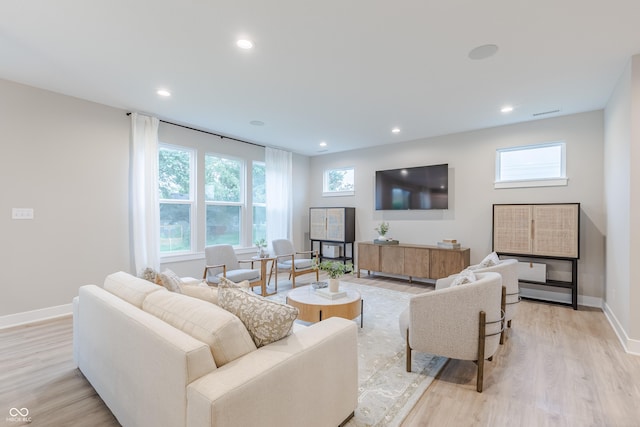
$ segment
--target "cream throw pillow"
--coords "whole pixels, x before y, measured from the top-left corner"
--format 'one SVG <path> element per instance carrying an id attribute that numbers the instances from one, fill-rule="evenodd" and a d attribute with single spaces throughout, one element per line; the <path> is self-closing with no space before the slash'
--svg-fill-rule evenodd
<path id="1" fill-rule="evenodd" d="M 248 330 L 249 334 L 258 348 L 279 340 L 291 334 L 293 325 L 298 315 L 298 308 L 266 299 L 228 280 L 220 281 L 218 297 L 219 306 L 225 309 L 239 318 Z"/>
<path id="2" fill-rule="evenodd" d="M 475 274 L 471 270 L 467 269 L 465 269 L 457 275 L 451 283 L 450 287 L 453 287 L 473 282 L 476 280 Z"/>
<path id="3" fill-rule="evenodd" d="M 500 263 L 500 260 L 496 252 L 493 252 L 488 255 L 478 264 L 480 269 L 481 268 L 490 267 L 496 265 Z"/>
<path id="4" fill-rule="evenodd" d="M 158 283 L 166 288 L 170 291 L 178 293 L 182 293 L 181 287 L 183 283 L 177 274 L 171 270 L 167 269 L 162 273 L 158 273 L 157 278 L 158 276 Z"/>

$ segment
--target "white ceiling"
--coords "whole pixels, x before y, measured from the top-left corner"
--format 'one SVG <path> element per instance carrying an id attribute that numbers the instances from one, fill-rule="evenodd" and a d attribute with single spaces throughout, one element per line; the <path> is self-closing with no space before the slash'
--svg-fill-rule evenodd
<path id="1" fill-rule="evenodd" d="M 323 0 L 219 1 L 119 0 L 97 1 L 75 0 L 2 0 L 0 7 L 0 78 L 6 79 L 128 110 L 154 114 L 159 118 L 266 145 L 288 149 L 301 154 L 317 155 L 320 141 L 327 141 L 327 152 L 336 152 L 603 108 L 630 57 L 640 52 L 640 0 L 449 0 Z M 485 60 L 469 60 L 470 49 L 485 44 L 498 44 L 499 53 Z M 256 48 L 242 52 L 234 43 L 241 37 L 253 39 Z M 154 92 L 161 87 L 172 91 L 171 98 L 161 98 Z M 516 107 L 508 116 L 498 110 L 506 103 Z M 252 119 L 265 122 L 264 126 L 251 126 Z M 533 114 L 556 110 L 561 112 L 538 116 Z M 393 126 L 402 128 L 399 134 L 390 133 Z"/>

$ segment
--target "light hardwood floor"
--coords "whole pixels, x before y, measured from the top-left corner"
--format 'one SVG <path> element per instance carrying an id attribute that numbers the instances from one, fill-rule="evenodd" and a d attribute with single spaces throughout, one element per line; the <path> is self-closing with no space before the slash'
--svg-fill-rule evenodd
<path id="1" fill-rule="evenodd" d="M 523 301 L 508 333 L 506 343 L 500 347 L 493 361 L 485 364 L 484 393 L 475 392 L 475 365 L 471 362 L 450 360 L 404 421 L 404 426 L 640 426 L 640 356 L 626 355 L 601 310 L 583 307 L 576 312 L 569 307 L 528 301 Z M 28 424 L 7 420 L 9 408 L 29 408 L 32 426 L 119 426 L 108 409 L 79 371 L 74 367 L 72 359 L 72 325 L 70 316 L 54 320 L 0 330 L 0 425 L 15 426 Z M 363 275 L 360 279 L 349 277 L 349 281 L 406 292 L 417 293 L 432 289 L 430 285 Z M 280 292 L 290 288 L 285 280 L 281 280 Z M 310 281 L 301 275 L 300 283 Z"/>

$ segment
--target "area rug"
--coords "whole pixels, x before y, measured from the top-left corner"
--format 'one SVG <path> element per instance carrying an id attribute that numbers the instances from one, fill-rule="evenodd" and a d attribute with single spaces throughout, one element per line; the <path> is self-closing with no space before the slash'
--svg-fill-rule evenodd
<path id="1" fill-rule="evenodd" d="M 360 293 L 364 302 L 364 326 L 358 330 L 359 384 L 358 406 L 355 415 L 347 425 L 348 427 L 383 426 L 391 427 L 400 425 L 403 420 L 443 366 L 447 359 L 417 352 L 413 353 L 412 372 L 405 372 L 405 341 L 400 333 L 398 323 L 399 314 L 407 307 L 410 294 L 354 283 L 341 282 L 341 287 L 356 290 Z M 269 297 L 284 302 L 287 291 Z"/>

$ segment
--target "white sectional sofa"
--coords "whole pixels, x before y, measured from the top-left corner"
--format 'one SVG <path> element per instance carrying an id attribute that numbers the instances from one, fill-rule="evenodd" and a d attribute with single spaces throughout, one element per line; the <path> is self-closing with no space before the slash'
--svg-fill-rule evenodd
<path id="1" fill-rule="evenodd" d="M 242 322 L 235 316 L 215 304 L 172 292 L 145 280 L 120 272 L 108 276 L 103 287 L 83 285 L 74 301 L 74 358 L 79 368 L 122 425 L 135 427 L 154 426 L 234 426 L 337 426 L 350 417 L 357 405 L 357 326 L 353 321 L 331 318 L 308 327 L 296 325 L 292 334 L 280 340 L 259 348 L 255 346 Z"/>

